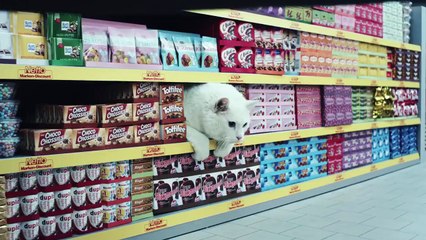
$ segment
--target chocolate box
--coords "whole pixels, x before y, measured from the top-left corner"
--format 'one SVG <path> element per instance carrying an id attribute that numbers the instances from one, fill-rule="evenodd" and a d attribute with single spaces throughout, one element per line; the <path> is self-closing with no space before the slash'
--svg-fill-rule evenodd
<path id="1" fill-rule="evenodd" d="M 47 32 L 47 37 L 71 38 L 81 39 L 81 14 L 63 13 L 47 13 L 47 22 L 46 26 Z"/>
<path id="2" fill-rule="evenodd" d="M 179 192 L 179 178 L 169 178 L 171 179 L 166 179 L 154 181 L 154 199 L 153 204 L 154 214 L 157 214 L 172 211 L 176 208 L 182 205 L 182 198 Z"/>
<path id="3" fill-rule="evenodd" d="M 19 36 L 16 37 L 17 41 L 17 53 L 16 58 L 19 59 L 37 59 L 42 60 L 47 59 L 47 45 L 46 38 L 41 36 L 17 35 Z"/>
<path id="4" fill-rule="evenodd" d="M 133 121 L 136 122 L 156 122 L 160 120 L 160 112 L 159 103 L 157 102 L 153 102 L 149 103 L 145 102 L 140 102 L 142 103 L 134 103 L 133 106 Z M 182 116 L 183 114 L 183 105 L 182 107 Z"/>
<path id="5" fill-rule="evenodd" d="M 161 139 L 165 142 L 163 143 L 168 143 L 185 142 L 186 140 L 186 133 L 187 129 L 185 123 L 172 123 L 174 124 L 169 124 L 161 125 L 161 129 L 160 134 L 161 132 Z"/>
<path id="6" fill-rule="evenodd" d="M 71 129 L 51 129 L 47 130 L 21 130 L 22 136 L 22 147 L 27 151 L 34 152 L 35 154 L 40 153 L 38 154 L 50 152 L 65 151 L 72 149 L 72 140 L 73 134 Z"/>
<path id="7" fill-rule="evenodd" d="M 163 84 L 165 85 L 160 85 L 160 105 L 167 104 L 175 103 L 179 102 L 183 102 L 184 94 L 184 85 L 180 84 L 173 85 L 169 84 Z"/>
<path id="8" fill-rule="evenodd" d="M 161 117 L 161 122 L 164 124 L 173 123 L 177 123 L 185 121 L 184 112 L 184 107 L 182 102 L 177 102 L 179 103 L 163 104 L 161 105 L 161 109 L 160 113 Z"/>
<path id="9" fill-rule="evenodd" d="M 206 201 L 210 200 L 215 200 L 222 197 L 226 196 L 226 191 L 222 181 L 224 181 L 222 172 L 213 172 L 215 173 L 210 173 L 202 175 L 203 189 L 203 196 Z"/>
<path id="10" fill-rule="evenodd" d="M 138 160 L 133 160 L 131 163 L 131 173 L 134 174 L 149 172 L 150 172 L 153 170 L 152 165 L 153 167 L 152 159 L 140 159 Z"/>
<path id="11" fill-rule="evenodd" d="M 161 141 L 161 137 L 160 126 L 158 122 L 155 122 L 151 123 L 145 123 L 134 126 L 134 135 L 135 143 L 138 144 L 144 144 L 155 143 Z"/>
<path id="12" fill-rule="evenodd" d="M 11 31 L 15 33 L 15 34 L 24 35 L 30 35 L 43 36 L 44 34 L 44 22 L 43 15 L 39 13 L 23 12 L 14 12 L 12 18 L 12 26 Z"/>
<path id="13" fill-rule="evenodd" d="M 146 102 L 152 101 L 154 102 L 158 102 L 159 98 L 159 90 L 160 88 L 158 83 L 152 82 L 141 82 L 139 83 L 133 83 L 132 86 L 133 98 L 135 102 L 141 101 Z"/>
<path id="14" fill-rule="evenodd" d="M 103 128 L 81 128 L 79 129 L 73 129 L 72 139 L 71 140 L 73 149 L 85 150 L 94 149 L 99 149 L 104 147 L 106 139 L 105 138 L 105 129 Z"/>
<path id="15" fill-rule="evenodd" d="M 200 175 L 194 175 L 196 176 L 191 176 L 180 178 L 179 179 L 179 193 L 182 199 L 183 206 L 193 206 L 197 203 L 199 203 L 204 200 L 203 197 L 204 197 L 202 193 L 202 179 Z"/>
<path id="16" fill-rule="evenodd" d="M 223 175 L 223 185 L 225 189 L 226 193 L 226 196 L 230 196 L 235 195 L 242 192 L 245 192 L 245 190 L 243 182 L 243 172 L 239 169 L 235 169 L 233 170 L 229 170 L 224 172 Z"/>
<path id="17" fill-rule="evenodd" d="M 179 165 L 177 156 L 167 156 L 163 157 L 153 158 L 153 175 L 156 176 L 166 175 L 180 173 L 182 172 L 181 166 Z"/>
<path id="18" fill-rule="evenodd" d="M 129 145 L 134 143 L 134 126 L 123 126 L 119 127 L 110 127 L 105 129 L 105 145 L 108 147 L 122 147 L 126 145 Z"/>
<path id="19" fill-rule="evenodd" d="M 68 66 L 84 66 L 83 55 L 83 47 L 81 39 L 63 38 L 49 38 L 48 40 L 49 46 L 49 61 L 51 65 Z"/>
<path id="20" fill-rule="evenodd" d="M 133 104 L 123 103 L 119 103 L 117 104 L 103 105 L 99 105 L 98 108 L 98 120 L 101 125 L 106 126 L 114 126 L 126 124 L 133 121 L 132 112 L 133 114 L 132 105 Z"/>

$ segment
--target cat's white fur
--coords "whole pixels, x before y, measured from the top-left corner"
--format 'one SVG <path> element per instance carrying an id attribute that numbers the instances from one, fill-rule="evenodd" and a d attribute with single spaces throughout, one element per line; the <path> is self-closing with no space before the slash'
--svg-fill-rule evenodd
<path id="1" fill-rule="evenodd" d="M 201 161 L 206 159 L 209 155 L 209 138 L 216 140 L 219 144 L 213 154 L 218 157 L 224 157 L 230 153 L 235 143 L 242 140 L 250 124 L 250 112 L 257 102 L 246 100 L 242 94 L 233 86 L 228 84 L 210 83 L 193 86 L 185 90 L 184 103 L 185 114 L 187 126 L 187 138 L 191 143 L 194 149 L 193 159 Z M 220 101 L 227 103 L 226 109 L 218 110 L 218 103 L 220 106 Z M 228 122 L 235 122 L 235 127 L 230 127 Z"/>

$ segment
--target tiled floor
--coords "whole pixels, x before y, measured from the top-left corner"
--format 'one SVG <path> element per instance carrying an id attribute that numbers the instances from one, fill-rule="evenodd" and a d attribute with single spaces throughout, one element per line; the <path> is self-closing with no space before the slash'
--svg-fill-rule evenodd
<path id="1" fill-rule="evenodd" d="M 426 164 L 422 164 L 329 193 L 250 216 L 195 232 L 173 238 L 173 240 L 225 240 L 229 239 L 254 240 L 362 240 L 426 240 Z"/>

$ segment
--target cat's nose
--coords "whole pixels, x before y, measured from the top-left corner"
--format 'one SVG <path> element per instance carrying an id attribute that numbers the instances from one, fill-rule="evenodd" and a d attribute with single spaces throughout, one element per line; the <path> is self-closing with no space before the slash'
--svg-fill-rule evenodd
<path id="1" fill-rule="evenodd" d="M 243 137 L 238 136 L 236 137 L 239 142 Z"/>

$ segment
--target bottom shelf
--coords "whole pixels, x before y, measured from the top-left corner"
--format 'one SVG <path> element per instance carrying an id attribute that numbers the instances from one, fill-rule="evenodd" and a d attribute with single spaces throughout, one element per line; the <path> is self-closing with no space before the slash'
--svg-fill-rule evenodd
<path id="1" fill-rule="evenodd" d="M 417 164 L 420 162 L 418 153 L 378 163 L 373 164 L 320 178 L 314 180 L 254 194 L 230 200 L 186 210 L 163 215 L 133 223 L 131 224 L 95 233 L 76 237 L 76 239 L 118 239 L 129 238 L 137 236 L 137 239 L 164 239 L 211 226 L 286 204 L 334 190 L 379 176 L 404 168 Z"/>

